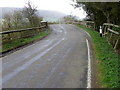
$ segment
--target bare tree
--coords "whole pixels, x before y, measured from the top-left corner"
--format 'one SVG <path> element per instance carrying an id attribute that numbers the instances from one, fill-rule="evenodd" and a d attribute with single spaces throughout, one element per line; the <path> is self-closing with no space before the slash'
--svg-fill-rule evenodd
<path id="1" fill-rule="evenodd" d="M 19 28 L 22 27 L 23 18 L 24 18 L 21 12 L 22 11 L 14 11 L 12 19 L 12 23 L 15 28 Z"/>
<path id="2" fill-rule="evenodd" d="M 3 21 L 2 24 L 2 30 L 5 30 L 3 31 L 8 30 L 14 29 L 25 28 L 32 27 L 36 27 L 40 26 L 40 24 L 43 19 L 43 18 L 38 16 L 36 12 L 37 12 L 37 11 L 36 7 L 31 4 L 31 2 L 29 2 L 28 1 L 27 6 L 24 7 L 22 11 L 18 10 L 14 11 L 14 13 L 10 14 L 8 14 L 4 15 Z"/>
<path id="3" fill-rule="evenodd" d="M 29 1 L 28 0 L 27 6 L 24 7 L 23 12 L 24 17 L 26 17 L 29 21 L 31 26 L 33 26 L 34 25 L 33 20 L 34 16 L 36 16 L 37 9 L 36 8 L 38 7 L 33 6 L 31 2 Z"/>
<path id="4" fill-rule="evenodd" d="M 10 30 L 12 28 L 12 24 L 11 20 L 12 14 L 5 14 L 3 18 L 4 19 L 2 27 L 2 30 Z"/>

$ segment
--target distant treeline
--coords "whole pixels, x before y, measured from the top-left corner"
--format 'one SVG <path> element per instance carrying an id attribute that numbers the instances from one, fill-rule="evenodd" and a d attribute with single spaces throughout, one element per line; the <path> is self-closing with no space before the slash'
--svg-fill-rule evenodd
<path id="1" fill-rule="evenodd" d="M 31 2 L 28 2 L 26 6 L 21 10 L 15 10 L 14 13 L 8 13 L 3 16 L 1 23 L 0 23 L 2 27 L 2 31 L 5 31 L 17 29 L 27 28 L 34 27 L 39 27 L 41 23 L 41 21 L 44 19 L 36 14 L 37 10 L 36 7 L 33 6 Z"/>

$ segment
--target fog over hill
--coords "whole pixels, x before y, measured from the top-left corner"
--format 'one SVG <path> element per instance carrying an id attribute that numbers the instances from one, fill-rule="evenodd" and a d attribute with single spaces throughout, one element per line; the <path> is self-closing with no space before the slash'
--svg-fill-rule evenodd
<path id="1" fill-rule="evenodd" d="M 37 14 L 42 17 L 43 17 L 44 20 L 49 21 L 57 21 L 61 18 L 67 15 L 60 12 L 55 11 L 43 10 L 38 10 Z M 0 17 L 4 16 L 6 13 L 12 13 L 16 10 L 22 10 L 22 8 L 17 8 L 5 7 L 1 8 L 0 6 Z"/>
<path id="2" fill-rule="evenodd" d="M 43 17 L 45 19 L 43 20 L 50 21 L 57 21 L 61 18 L 67 15 L 60 12 L 55 11 L 43 10 L 38 10 L 38 15 Z"/>

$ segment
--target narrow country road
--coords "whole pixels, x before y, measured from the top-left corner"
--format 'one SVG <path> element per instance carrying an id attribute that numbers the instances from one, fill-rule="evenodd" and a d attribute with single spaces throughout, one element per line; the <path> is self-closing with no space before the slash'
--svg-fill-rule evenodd
<path id="1" fill-rule="evenodd" d="M 51 34 L 42 40 L 35 43 L 15 52 L 8 55 L 2 58 L 2 87 L 5 88 L 86 88 L 91 81 L 87 80 L 91 77 L 88 76 L 89 70 L 91 68 L 87 67 L 90 66 L 89 59 L 89 45 L 90 41 L 89 40 L 89 36 L 83 31 L 74 25 L 68 24 L 56 24 L 50 26 L 53 30 Z"/>

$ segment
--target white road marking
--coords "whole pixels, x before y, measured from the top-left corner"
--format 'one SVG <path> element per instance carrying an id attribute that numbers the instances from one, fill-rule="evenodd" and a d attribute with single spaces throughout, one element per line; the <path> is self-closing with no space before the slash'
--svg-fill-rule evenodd
<path id="1" fill-rule="evenodd" d="M 88 52 L 88 66 L 87 79 L 87 88 L 91 88 L 91 65 L 90 52 L 90 48 L 88 40 L 86 39 L 87 46 Z"/>
<path id="2" fill-rule="evenodd" d="M 88 36 L 91 37 L 89 33 L 85 31 Z"/>
<path id="3" fill-rule="evenodd" d="M 66 37 L 67 32 L 66 29 L 63 29 L 65 28 L 61 25 L 59 25 L 64 31 Z"/>

